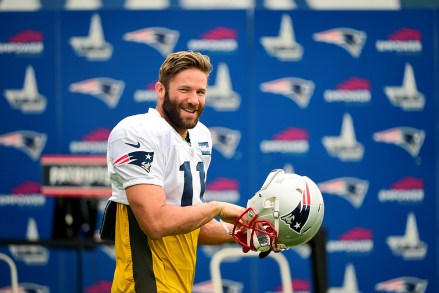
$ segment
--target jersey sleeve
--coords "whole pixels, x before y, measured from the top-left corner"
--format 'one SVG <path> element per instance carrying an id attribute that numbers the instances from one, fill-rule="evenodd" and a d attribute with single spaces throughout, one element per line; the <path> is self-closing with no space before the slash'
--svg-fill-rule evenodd
<path id="1" fill-rule="evenodd" d="M 164 162 L 162 154 L 162 149 L 156 136 L 145 131 L 141 132 L 135 130 L 125 129 L 115 131 L 110 136 L 108 146 L 108 160 L 110 176 L 112 183 L 120 189 L 124 189 L 130 186 L 141 184 L 151 184 L 163 186 L 164 178 Z"/>

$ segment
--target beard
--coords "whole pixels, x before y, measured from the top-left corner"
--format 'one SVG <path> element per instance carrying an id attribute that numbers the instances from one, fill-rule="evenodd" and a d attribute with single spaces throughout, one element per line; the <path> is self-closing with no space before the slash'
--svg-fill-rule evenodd
<path id="1" fill-rule="evenodd" d="M 176 128 L 181 129 L 190 129 L 194 128 L 197 124 L 201 115 L 204 110 L 204 107 L 199 106 L 196 111 L 198 114 L 195 119 L 185 119 L 180 115 L 181 107 L 175 100 L 171 100 L 170 96 L 166 90 L 163 104 L 163 110 L 169 120 Z"/>

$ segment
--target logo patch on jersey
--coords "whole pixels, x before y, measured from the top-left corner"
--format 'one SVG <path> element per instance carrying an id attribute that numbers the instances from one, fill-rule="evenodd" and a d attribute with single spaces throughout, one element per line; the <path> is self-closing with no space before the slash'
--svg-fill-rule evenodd
<path id="1" fill-rule="evenodd" d="M 199 142 L 198 144 L 201 151 L 201 154 L 204 155 L 211 155 L 211 153 L 209 147 L 209 143 L 207 142 Z"/>
<path id="2" fill-rule="evenodd" d="M 118 158 L 113 164 L 114 166 L 126 164 L 132 164 L 140 167 L 149 173 L 150 172 L 151 164 L 153 161 L 154 152 L 135 151 L 137 152 L 132 152 L 124 155 Z"/>
<path id="3" fill-rule="evenodd" d="M 126 144 L 135 148 L 140 148 L 140 142 L 137 142 L 137 144 L 134 144 L 126 142 L 125 144 Z"/>

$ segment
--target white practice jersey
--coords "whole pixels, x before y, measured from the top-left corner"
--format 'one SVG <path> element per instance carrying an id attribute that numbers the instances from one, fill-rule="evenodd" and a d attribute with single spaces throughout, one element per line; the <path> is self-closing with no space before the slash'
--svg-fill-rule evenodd
<path id="1" fill-rule="evenodd" d="M 130 186 L 140 184 L 152 184 L 164 187 L 167 204 L 181 206 L 200 204 L 203 200 L 207 171 L 211 161 L 212 143 L 210 130 L 199 121 L 195 128 L 189 130 L 190 143 L 183 139 L 177 131 L 161 116 L 157 110 L 150 108 L 147 113 L 127 117 L 117 124 L 111 132 L 108 140 L 107 157 L 108 170 L 112 185 L 112 192 L 111 201 L 128 204 L 125 189 Z"/>

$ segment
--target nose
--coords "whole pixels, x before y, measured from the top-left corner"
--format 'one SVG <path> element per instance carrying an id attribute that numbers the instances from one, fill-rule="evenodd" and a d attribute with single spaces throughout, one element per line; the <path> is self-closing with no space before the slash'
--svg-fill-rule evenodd
<path id="1" fill-rule="evenodd" d="M 198 105 L 199 103 L 199 99 L 198 95 L 196 91 L 191 91 L 189 95 L 188 96 L 187 100 L 189 104 L 194 105 Z"/>

